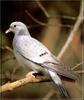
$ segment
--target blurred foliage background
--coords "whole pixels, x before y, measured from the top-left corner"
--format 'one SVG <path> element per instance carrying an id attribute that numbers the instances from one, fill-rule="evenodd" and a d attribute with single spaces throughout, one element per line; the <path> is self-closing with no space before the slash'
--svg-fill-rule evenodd
<path id="1" fill-rule="evenodd" d="M 55 0 L 50 1 L 44 0 L 40 1 L 40 2 L 46 10 L 48 14 L 48 15 L 45 14 L 39 6 L 37 0 L 34 1 L 34 0 L 27 1 L 23 0 L 12 0 L 2 0 L 1 3 L 1 21 L 0 40 L 0 56 L 1 54 L 0 61 L 0 80 L 1 84 L 5 84 L 6 82 L 11 81 L 11 77 L 13 73 L 13 81 L 24 77 L 24 75 L 28 72 L 28 68 L 24 68 L 18 64 L 11 49 L 12 49 L 12 42 L 14 35 L 13 33 L 10 33 L 6 35 L 5 32 L 9 27 L 10 23 L 14 21 L 21 21 L 27 25 L 29 29 L 31 36 L 32 36 L 40 41 L 46 46 L 47 46 L 50 51 L 57 56 L 60 51 L 62 47 L 66 41 L 70 33 L 70 32 L 74 25 L 77 19 L 78 14 L 79 16 L 80 6 L 81 0 Z M 8 98 L 17 98 L 21 100 L 23 98 L 28 100 L 32 99 L 32 100 L 36 98 L 36 100 L 58 100 L 60 99 L 55 99 L 59 97 L 59 93 L 58 88 L 57 90 L 52 82 L 43 82 L 45 83 L 41 83 L 27 84 L 24 86 L 18 88 L 11 91 L 5 92 L 1 94 L 1 96 L 3 99 L 4 100 Z M 84 60 L 83 50 L 84 46 L 84 24 L 82 21 L 82 23 L 79 30 L 76 34 L 72 42 L 69 47 L 66 51 L 61 59 L 66 65 L 71 66 L 71 68 L 78 64 Z M 83 79 L 83 74 L 79 73 L 78 75 L 79 75 L 78 79 L 76 83 L 74 83 L 63 81 L 67 90 L 68 90 L 72 98 L 78 98 L 78 100 L 82 100 L 83 91 L 83 87 L 84 87 L 82 84 L 83 82 L 82 77 Z M 74 70 L 77 70 L 78 71 L 82 70 L 82 65 L 81 65 Z M 30 15 L 30 14 L 40 22 L 39 25 Z"/>

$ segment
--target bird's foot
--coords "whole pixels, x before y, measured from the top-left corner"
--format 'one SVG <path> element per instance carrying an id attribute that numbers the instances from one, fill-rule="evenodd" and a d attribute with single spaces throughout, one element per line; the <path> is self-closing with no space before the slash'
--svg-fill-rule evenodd
<path id="1" fill-rule="evenodd" d="M 30 75 L 34 77 L 41 76 L 45 75 L 41 72 L 36 71 L 33 71 L 29 72 L 27 75 L 26 73 L 26 77 L 30 77 L 28 76 Z"/>
<path id="2" fill-rule="evenodd" d="M 40 71 L 41 72 L 36 72 L 32 73 L 35 77 L 38 76 L 44 76 L 44 74 Z"/>

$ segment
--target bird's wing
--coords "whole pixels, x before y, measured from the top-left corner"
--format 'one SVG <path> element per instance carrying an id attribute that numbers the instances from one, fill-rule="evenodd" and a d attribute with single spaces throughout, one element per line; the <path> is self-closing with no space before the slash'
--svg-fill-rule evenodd
<path id="1" fill-rule="evenodd" d="M 45 68 L 50 69 L 57 72 L 58 74 L 71 79 L 75 80 L 76 77 L 75 76 L 69 68 L 67 67 L 62 63 L 52 54 L 51 53 L 44 45 L 35 39 L 27 36 L 22 36 L 21 38 L 20 36 L 18 40 L 20 41 L 17 41 L 16 49 L 20 54 L 21 55 L 26 59 L 27 59 L 35 63 L 39 64 L 43 67 L 47 67 Z"/>

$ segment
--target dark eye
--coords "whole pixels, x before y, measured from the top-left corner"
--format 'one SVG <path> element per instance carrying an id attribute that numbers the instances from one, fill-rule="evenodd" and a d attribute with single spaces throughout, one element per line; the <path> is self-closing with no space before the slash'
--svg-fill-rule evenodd
<path id="1" fill-rule="evenodd" d="M 16 27 L 16 25 L 13 26 Z"/>

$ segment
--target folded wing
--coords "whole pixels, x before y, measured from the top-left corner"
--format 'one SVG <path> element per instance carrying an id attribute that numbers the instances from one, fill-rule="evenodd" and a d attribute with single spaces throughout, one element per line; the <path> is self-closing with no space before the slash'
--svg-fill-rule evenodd
<path id="1" fill-rule="evenodd" d="M 71 68 L 69 68 L 62 63 L 52 54 L 51 53 L 44 45 L 35 39 L 34 38 L 30 38 L 26 36 L 25 36 L 21 38 L 20 37 L 19 44 L 20 45 L 16 45 L 16 49 L 24 58 L 29 60 L 40 65 L 45 68 L 46 66 L 46 68 L 57 72 L 57 74 L 61 75 L 70 79 L 76 80 L 74 79 L 76 79 L 76 75 L 69 69 Z"/>

